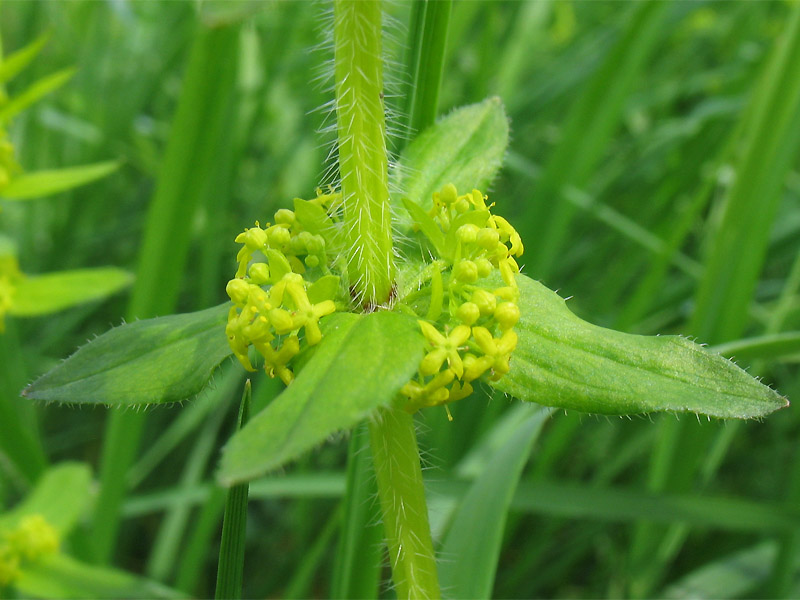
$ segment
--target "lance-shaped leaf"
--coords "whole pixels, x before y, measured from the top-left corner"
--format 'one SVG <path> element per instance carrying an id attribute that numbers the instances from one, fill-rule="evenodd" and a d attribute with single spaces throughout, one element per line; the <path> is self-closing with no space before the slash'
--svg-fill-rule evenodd
<path id="1" fill-rule="evenodd" d="M 230 304 L 226 303 L 207 310 L 134 322 L 112 329 L 85 345 L 69 358 L 41 377 L 23 391 L 23 396 L 38 400 L 123 406 L 177 402 L 193 397 L 203 389 L 215 369 L 231 352 L 224 330 Z"/>
<path id="2" fill-rule="evenodd" d="M 104 177 L 116 170 L 120 164 L 115 161 L 107 161 L 98 163 L 48 170 L 29 172 L 16 176 L 0 191 L 2 198 L 8 200 L 28 200 L 58 193 L 87 184 Z"/>
<path id="3" fill-rule="evenodd" d="M 423 353 L 424 341 L 415 320 L 405 315 L 383 311 L 364 315 L 345 313 L 326 320 L 323 339 L 294 382 L 267 407 L 251 419 L 245 427 L 232 438 L 224 451 L 219 479 L 226 485 L 248 480 L 285 464 L 326 439 L 335 432 L 353 427 L 378 407 L 389 405 L 404 384 L 408 382 L 415 371 Z"/>
<path id="4" fill-rule="evenodd" d="M 21 278 L 15 282 L 16 289 L 9 313 L 18 316 L 32 316 L 56 312 L 83 303 L 104 298 L 122 289 L 132 282 L 133 276 L 128 272 L 114 267 L 102 267 L 58 272 Z"/>
<path id="5" fill-rule="evenodd" d="M 462 194 L 477 188 L 484 191 L 501 166 L 508 142 L 509 125 L 503 104 L 499 98 L 493 97 L 482 102 L 457 109 L 438 121 L 415 138 L 402 154 L 398 168 L 393 171 L 396 187 L 401 190 L 403 196 L 427 210 L 431 206 L 432 194 L 452 182 Z M 399 208 L 398 215 L 406 212 Z"/>
<path id="6" fill-rule="evenodd" d="M 524 276 L 519 276 L 521 320 L 517 326 L 519 343 L 512 356 L 511 371 L 493 385 L 498 389 L 524 400 L 557 407 L 601 414 L 636 414 L 657 411 L 688 412 L 723 418 L 751 418 L 763 416 L 788 405 L 787 400 L 720 355 L 712 353 L 685 338 L 674 336 L 640 336 L 613 331 L 584 322 L 571 312 L 562 298 L 539 283 Z"/>

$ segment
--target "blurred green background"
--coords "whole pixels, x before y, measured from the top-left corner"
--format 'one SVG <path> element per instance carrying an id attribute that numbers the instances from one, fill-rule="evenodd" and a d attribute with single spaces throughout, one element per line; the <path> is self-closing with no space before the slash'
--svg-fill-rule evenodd
<path id="1" fill-rule="evenodd" d="M 797 169 L 800 138 L 800 35 L 797 5 L 790 2 L 454 2 L 439 113 L 498 94 L 506 105 L 513 129 L 506 165 L 489 194 L 526 240 L 523 271 L 568 298 L 571 309 L 592 323 L 638 333 L 680 333 L 710 344 L 800 329 L 800 174 Z M 117 159 L 121 168 L 102 180 L 59 196 L 25 202 L 0 201 L 0 233 L 16 242 L 22 271 L 30 274 L 110 264 L 137 273 L 134 288 L 109 299 L 37 319 L 10 318 L 0 341 L 0 407 L 20 434 L 0 440 L 0 507 L 14 504 L 47 464 L 69 459 L 89 462 L 98 474 L 112 460 L 103 444 L 109 411 L 28 405 L 16 396 L 23 386 L 93 336 L 126 319 L 202 309 L 226 300 L 224 286 L 235 270 L 235 234 L 327 181 L 329 135 L 318 132 L 330 124 L 325 6 L 308 2 L 151 2 L 139 1 L 4 2 L 0 8 L 3 51 L 8 54 L 48 31 L 52 36 L 38 59 L 8 86 L 9 95 L 58 68 L 76 67 L 72 81 L 16 118 L 8 132 L 22 167 L 28 171 Z M 760 422 L 726 423 L 671 416 L 606 418 L 559 412 L 545 425 L 512 504 L 493 595 L 500 597 L 796 596 L 800 593 L 800 465 L 797 409 L 793 406 Z M 113 433 L 131 468 L 115 476 L 129 488 L 117 515 L 100 493 L 97 512 L 69 540 L 72 555 L 147 575 L 202 597 L 213 594 L 222 496 L 209 490 L 219 450 L 232 430 L 243 372 L 228 363 L 210 392 L 185 405 L 114 417 L 138 421 L 142 436 Z M 255 489 L 249 516 L 245 596 L 326 597 L 331 586 L 347 442 L 340 438 Z M 453 407 L 453 424 L 436 408 L 420 416 L 421 439 L 435 492 L 469 473 L 463 461 L 512 405 L 482 390 Z M 792 400 L 798 387 L 797 343 L 736 360 Z M 410 4 L 391 3 L 389 58 L 402 65 Z M 399 111 L 404 107 L 404 73 L 395 67 L 386 96 Z M 279 388 L 257 374 L 253 401 L 263 405 Z M 104 530 L 100 551 L 95 547 L 94 526 Z"/>

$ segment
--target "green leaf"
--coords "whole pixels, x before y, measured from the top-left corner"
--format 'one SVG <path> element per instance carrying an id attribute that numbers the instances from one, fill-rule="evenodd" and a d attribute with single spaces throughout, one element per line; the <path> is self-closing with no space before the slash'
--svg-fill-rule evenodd
<path id="1" fill-rule="evenodd" d="M 489 598 L 493 588 L 508 510 L 520 477 L 543 424 L 550 416 L 550 410 L 542 408 L 521 405 L 527 408 L 515 414 L 516 426 L 508 435 L 504 442 L 491 456 L 480 475 L 471 486 L 456 512 L 442 547 L 439 571 L 442 587 L 448 598 Z"/>
<path id="2" fill-rule="evenodd" d="M 461 194 L 476 188 L 485 191 L 487 186 L 500 168 L 508 143 L 508 121 L 501 99 L 494 97 L 482 102 L 457 109 L 420 134 L 406 149 L 401 156 L 398 168 L 394 171 L 396 188 L 402 190 L 402 195 L 425 209 L 431 206 L 432 195 L 448 183 L 453 183 Z"/>
<path id="3" fill-rule="evenodd" d="M 296 198 L 294 201 L 294 210 L 296 218 L 306 231 L 317 235 L 321 235 L 325 241 L 326 245 L 326 251 L 331 254 L 336 254 L 340 251 L 342 246 L 339 231 L 334 223 L 323 208 L 317 204 L 303 199 Z"/>
<path id="4" fill-rule="evenodd" d="M 134 322 L 113 329 L 88 343 L 69 358 L 41 377 L 23 391 L 23 396 L 37 400 L 122 406 L 179 402 L 193 397 L 203 389 L 215 369 L 231 352 L 224 332 L 224 328 L 230 304 L 226 303 L 207 310 Z"/>
<path id="5" fill-rule="evenodd" d="M 294 382 L 277 398 L 234 436 L 224 450 L 219 478 L 225 485 L 245 481 L 283 465 L 325 440 L 335 432 L 353 427 L 378 407 L 389 405 L 400 389 L 412 376 L 422 355 L 424 342 L 416 321 L 404 315 L 382 311 L 363 315 L 347 313 L 325 321 L 325 336 Z"/>
<path id="6" fill-rule="evenodd" d="M 324 275 L 314 282 L 309 288 L 307 293 L 309 300 L 312 304 L 320 303 L 326 300 L 334 300 L 338 295 L 340 284 L 340 277 L 333 275 Z"/>
<path id="7" fill-rule="evenodd" d="M 517 327 L 519 343 L 512 356 L 511 371 L 493 385 L 498 389 L 526 401 L 586 412 L 606 414 L 636 414 L 657 411 L 691 412 L 724 418 L 750 418 L 762 416 L 788 405 L 787 400 L 749 375 L 727 359 L 706 350 L 685 338 L 674 336 L 647 337 L 608 330 L 582 321 L 568 309 L 564 300 L 541 284 L 524 276 L 519 276 L 521 320 Z"/>
<path id="8" fill-rule="evenodd" d="M 36 563 L 25 565 L 18 580 L 13 584 L 22 597 L 75 599 L 134 598 L 186 598 L 184 594 L 153 581 L 116 569 L 85 564 L 62 554 L 57 554 Z"/>
<path id="9" fill-rule="evenodd" d="M 67 68 L 46 76 L 38 80 L 32 84 L 20 94 L 13 97 L 0 109 L 0 123 L 5 124 L 19 113 L 46 95 L 65 84 L 72 76 L 76 70 L 72 68 Z"/>
<path id="10" fill-rule="evenodd" d="M 0 62 L 0 83 L 4 83 L 10 80 L 22 71 L 40 52 L 44 46 L 50 39 L 50 33 L 46 33 L 41 35 L 27 45 L 4 58 Z"/>
<path id="11" fill-rule="evenodd" d="M 130 284 L 134 277 L 129 272 L 112 267 L 74 270 L 26 277 L 18 281 L 10 313 L 17 316 L 32 316 L 53 313 L 83 303 L 104 298 L 115 293 Z"/>
<path id="12" fill-rule="evenodd" d="M 10 200 L 24 200 L 43 197 L 72 189 L 86 184 L 106 176 L 118 168 L 120 163 L 114 161 L 103 162 L 51 170 L 47 170 L 25 173 L 15 177 L 9 183 L 0 193 L 3 199 Z"/>
<path id="13" fill-rule="evenodd" d="M 12 510 L 0 516 L 0 530 L 14 528 L 20 519 L 29 515 L 40 515 L 61 534 L 66 534 L 71 530 L 88 506 L 91 499 L 91 471 L 85 464 L 68 462 L 51 467 L 42 476 L 26 499 Z"/>
<path id="14" fill-rule="evenodd" d="M 406 198 L 402 198 L 402 202 L 413 222 L 419 227 L 422 232 L 431 243 L 439 256 L 445 256 L 445 236 L 441 229 L 422 207 L 417 203 L 413 202 Z"/>

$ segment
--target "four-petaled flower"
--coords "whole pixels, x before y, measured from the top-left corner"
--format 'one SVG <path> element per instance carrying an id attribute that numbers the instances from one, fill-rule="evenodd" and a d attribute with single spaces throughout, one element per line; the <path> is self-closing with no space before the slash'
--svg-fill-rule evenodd
<path id="1" fill-rule="evenodd" d="M 470 328 L 464 325 L 455 326 L 446 337 L 429 323 L 420 320 L 419 324 L 426 339 L 433 348 L 423 359 L 420 365 L 420 373 L 425 376 L 432 375 L 439 371 L 446 358 L 449 366 L 457 378 L 462 378 L 464 367 L 459 350 L 469 339 L 471 332 Z"/>

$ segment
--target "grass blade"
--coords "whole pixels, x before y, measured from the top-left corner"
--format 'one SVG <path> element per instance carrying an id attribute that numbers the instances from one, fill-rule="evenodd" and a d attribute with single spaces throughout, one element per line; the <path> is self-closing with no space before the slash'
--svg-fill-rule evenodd
<path id="1" fill-rule="evenodd" d="M 548 278 L 561 254 L 575 209 L 574 205 L 563 200 L 562 196 L 565 185 L 583 188 L 606 149 L 610 138 L 620 121 L 624 105 L 657 40 L 664 13 L 669 6 L 668 2 L 646 2 L 634 5 L 633 13 L 621 38 L 598 68 L 569 113 L 560 143 L 544 166 L 541 180 L 535 188 L 525 214 L 527 239 L 532 242 L 530 272 L 539 278 Z"/>
<path id="2" fill-rule="evenodd" d="M 191 240 L 189 227 L 215 167 L 215 151 L 221 137 L 236 76 L 239 28 L 236 24 L 210 27 L 199 25 L 190 52 L 182 90 L 147 218 L 137 270 L 137 277 L 128 311 L 129 319 L 169 314 L 174 311 L 182 283 Z M 120 509 L 125 493 L 126 473 L 136 454 L 145 418 L 145 413 L 114 413 L 108 423 L 101 463 L 101 485 L 94 535 L 98 560 L 105 562 L 110 559 L 119 526 Z"/>
<path id="3" fill-rule="evenodd" d="M 761 77 L 751 96 L 737 143 L 733 168 L 737 176 L 722 206 L 722 213 L 707 249 L 704 274 L 697 292 L 695 309 L 690 324 L 690 330 L 706 342 L 719 343 L 739 337 L 748 323 L 747 313 L 764 260 L 770 233 L 781 196 L 781 188 L 800 146 L 800 78 L 796 66 L 800 61 L 800 7 L 795 6 L 782 34 L 768 57 Z M 651 490 L 679 491 L 688 487 L 703 461 L 714 430 L 666 420 L 660 424 L 663 437 L 653 455 L 671 456 L 671 464 L 658 476 L 651 470 Z M 637 542 L 633 547 L 634 565 L 642 565 L 631 585 L 634 595 L 650 595 L 663 569 L 677 553 L 687 532 L 675 528 L 665 537 L 663 531 L 644 527 L 637 532 Z M 661 546 L 660 560 L 653 560 L 655 546 Z M 669 549 L 664 544 L 663 539 L 671 539 Z M 678 443 L 682 440 L 692 439 L 692 444 Z"/>
<path id="4" fill-rule="evenodd" d="M 249 483 L 243 483 L 230 488 L 226 499 L 215 596 L 218 599 L 237 599 L 242 597 L 242 591 L 248 495 Z M 246 380 L 238 417 L 237 430 L 241 430 L 249 419 L 251 392 L 250 380 Z"/>
<path id="5" fill-rule="evenodd" d="M 380 513 L 375 499 L 377 492 L 369 449 L 369 438 L 366 424 L 362 423 L 353 430 L 348 449 L 347 474 L 347 484 L 343 505 L 343 518 L 340 531 L 339 545 L 336 554 L 330 594 L 332 598 L 341 599 L 351 598 L 367 600 L 378 596 L 383 556 L 382 540 L 383 535 L 380 523 Z"/>
<path id="6" fill-rule="evenodd" d="M 412 29 L 409 34 L 413 40 L 411 51 L 413 60 L 411 73 L 412 81 L 406 110 L 411 135 L 424 130 L 435 122 L 438 112 L 438 101 L 447 44 L 447 36 L 453 0 L 417 0 L 413 6 Z"/>
<path id="7" fill-rule="evenodd" d="M 535 407 L 524 407 L 519 418 L 519 424 L 488 462 L 484 471 L 472 485 L 459 506 L 441 548 L 439 568 L 443 593 L 447 598 L 489 598 L 493 589 L 507 512 L 522 471 L 543 424 L 550 414 L 550 409 Z"/>
<path id="8" fill-rule="evenodd" d="M 115 161 L 108 161 L 99 163 L 69 167 L 58 169 L 28 172 L 12 178 L 9 184 L 2 189 L 1 193 L 3 198 L 9 200 L 25 200 L 47 196 L 69 190 L 92 182 L 108 175 L 119 168 L 119 163 Z"/>

